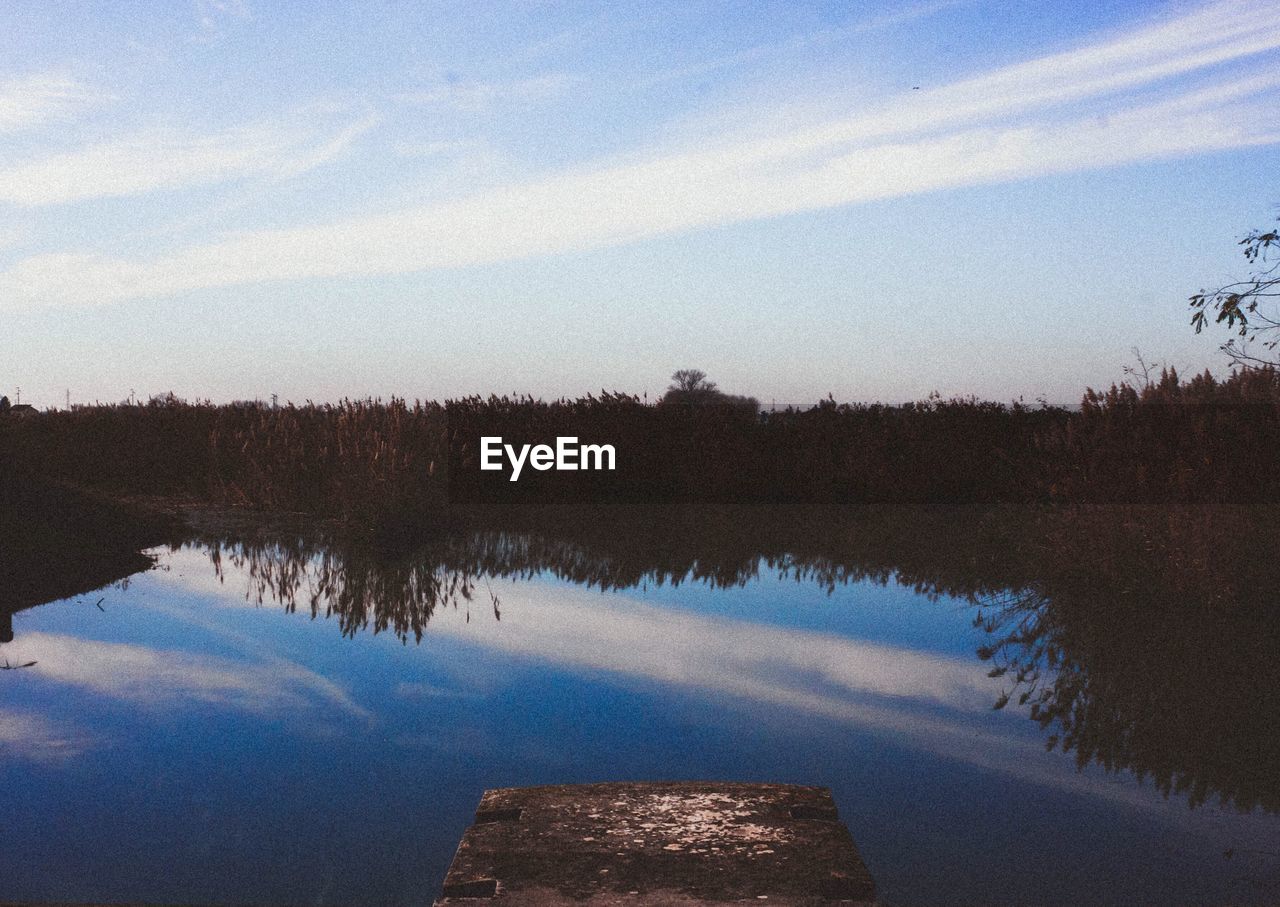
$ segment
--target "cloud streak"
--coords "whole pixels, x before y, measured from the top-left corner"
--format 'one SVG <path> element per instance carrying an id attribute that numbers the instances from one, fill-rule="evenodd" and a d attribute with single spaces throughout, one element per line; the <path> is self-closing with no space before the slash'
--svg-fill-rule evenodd
<path id="1" fill-rule="evenodd" d="M 581 83 L 582 79 L 563 73 L 556 73 L 523 79 L 501 82 L 468 81 L 449 79 L 427 88 L 395 95 L 395 100 L 411 104 L 448 107 L 458 111 L 471 112 L 484 112 L 503 104 L 517 103 L 528 104 L 543 101 L 560 96 L 570 89 Z"/>
<path id="2" fill-rule="evenodd" d="M 636 87 L 645 88 L 670 82 L 699 77 L 721 70 L 754 64 L 776 55 L 803 51 L 816 45 L 826 44 L 857 35 L 896 27 L 969 2 L 971 0 L 936 0 L 936 1 L 903 8 L 884 15 L 802 35 L 782 43 L 762 44 L 710 59 L 665 69 L 636 83 Z"/>
<path id="3" fill-rule="evenodd" d="M 0 202 L 29 207 L 65 204 L 94 199 L 121 197 L 219 182 L 245 176 L 290 177 L 318 167 L 341 154 L 353 141 L 376 124 L 376 117 L 366 117 L 330 135 L 318 135 L 315 130 L 282 129 L 274 126 L 257 125 L 205 136 L 173 131 L 149 132 L 23 163 L 0 168 Z"/>
<path id="4" fill-rule="evenodd" d="M 24 638 L 26 650 L 39 653 L 37 664 L 30 670 L 33 675 L 86 690 L 100 696 L 148 708 L 163 708 L 179 703 L 198 702 L 266 717 L 289 716 L 313 707 L 325 710 L 338 709 L 359 718 L 369 718 L 369 713 L 353 701 L 345 691 L 327 679 L 302 667 L 278 660 L 263 665 L 174 650 L 160 650 L 133 644 L 101 642 L 57 634 L 31 633 Z"/>
<path id="5" fill-rule="evenodd" d="M 37 73 L 0 81 L 0 134 L 20 132 L 67 120 L 83 109 L 102 99 L 101 95 L 69 76 L 47 73 Z"/>
<path id="6" fill-rule="evenodd" d="M 27 258 L 0 275 L 0 306 L 19 311 L 51 306 L 101 304 L 258 282 L 394 274 L 584 251 L 685 231 L 922 193 L 1234 149 L 1280 141 L 1280 76 L 1273 70 L 1231 65 L 1280 48 L 1280 11 L 1266 4 L 1227 1 L 1099 42 L 953 83 L 893 98 L 850 116 L 751 140 L 715 137 L 695 148 L 597 164 L 432 205 L 318 226 L 250 232 L 148 259 L 113 258 L 93 253 L 54 253 Z"/>

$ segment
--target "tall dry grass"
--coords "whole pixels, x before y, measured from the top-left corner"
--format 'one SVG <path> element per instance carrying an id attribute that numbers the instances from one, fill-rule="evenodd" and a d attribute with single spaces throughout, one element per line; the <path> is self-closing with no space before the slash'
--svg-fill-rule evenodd
<path id="1" fill-rule="evenodd" d="M 425 513 L 441 503 L 446 460 L 443 407 L 434 404 L 363 400 L 273 407 L 257 403 L 224 405 L 185 402 L 169 396 L 141 405 L 92 406 L 11 419 L 0 429 L 0 455 L 10 471 L 40 479 L 60 481 L 124 495 L 157 496 L 283 510 L 297 510 L 345 520 L 369 520 Z"/>
<path id="2" fill-rule="evenodd" d="M 823 502 L 845 506 L 874 504 L 940 506 L 1054 502 L 1237 503 L 1249 498 L 1280 499 L 1280 373 L 1256 368 L 1219 381 L 1205 374 L 1184 383 L 1172 370 L 1142 387 L 1124 384 L 1086 395 L 1079 412 L 977 401 L 934 399 L 903 407 L 826 403 L 808 411 L 758 414 L 740 406 L 649 405 L 621 393 L 547 402 L 525 398 L 470 398 L 444 403 L 361 400 L 274 408 L 260 404 L 213 405 L 161 398 L 144 405 L 99 406 L 0 419 L 0 473 L 68 483 L 124 495 L 157 496 L 305 512 L 348 521 L 426 525 L 439 519 L 450 502 L 605 499 Z M 508 482 L 509 470 L 480 471 L 480 438 L 492 434 L 512 444 L 553 443 L 559 435 L 617 448 L 616 472 L 524 472 L 518 483 Z"/>

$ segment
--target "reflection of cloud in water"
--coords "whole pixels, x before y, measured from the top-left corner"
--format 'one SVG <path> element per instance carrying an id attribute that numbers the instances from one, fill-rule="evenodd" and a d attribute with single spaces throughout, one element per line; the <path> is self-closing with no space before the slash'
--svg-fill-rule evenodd
<path id="1" fill-rule="evenodd" d="M 54 721 L 42 715 L 0 709 L 0 756 L 26 759 L 43 762 L 52 762 L 76 756 L 92 748 L 96 742 L 90 735 L 66 724 Z"/>
<path id="2" fill-rule="evenodd" d="M 29 670 L 43 677 L 142 707 L 163 707 L 199 701 L 262 715 L 286 715 L 311 706 L 335 707 L 364 718 L 368 714 L 334 683 L 292 663 L 276 662 L 264 665 L 174 650 L 163 650 L 132 644 L 102 642 L 55 634 L 31 633 L 25 639 L 30 650 L 39 652 L 38 664 Z"/>
<path id="3" fill-rule="evenodd" d="M 412 701 L 439 699 L 479 698 L 479 693 L 475 691 L 465 691 L 427 683 L 403 681 L 397 684 L 393 691 L 398 698 Z"/>
<path id="4" fill-rule="evenodd" d="M 1058 754 L 1048 754 L 1037 740 L 1019 737 L 1013 715 L 992 717 L 991 708 L 998 689 L 977 662 L 823 634 L 657 608 L 625 598 L 540 582 L 504 587 L 502 621 L 464 621 L 455 613 L 438 612 L 430 630 L 511 654 L 562 665 L 690 687 L 823 718 L 889 737 L 893 743 L 1026 781 L 1146 808 L 1163 809 L 1163 801 L 1116 779 L 1082 775 Z"/>
<path id="5" fill-rule="evenodd" d="M 922 705 L 988 712 L 997 689 L 975 661 L 827 634 L 648 606 L 624 597 L 603 596 L 577 589 L 533 583 L 504 588 L 502 619 L 465 622 L 449 612 L 438 612 L 430 629 L 510 652 L 586 668 L 640 675 L 657 681 L 706 687 L 755 698 L 847 702 L 888 697 Z"/>
<path id="6" fill-rule="evenodd" d="M 1121 778 L 1079 774 L 1060 754 L 1049 753 L 1015 714 L 992 715 L 992 706 L 1002 688 L 976 659 L 950 656 L 816 632 L 652 606 L 625 595 L 607 594 L 554 581 L 536 580 L 502 585 L 502 620 L 467 618 L 466 609 L 438 608 L 431 617 L 427 632 L 523 658 L 575 669 L 635 678 L 763 705 L 780 714 L 807 715 L 882 736 L 887 742 L 1018 779 L 1171 815 L 1172 806 Z M 174 571 L 153 577 L 206 596 L 222 606 L 243 607 L 250 572 L 223 560 L 225 583 L 218 583 L 203 553 L 183 551 L 170 556 Z M 451 667 L 472 671 L 482 692 L 492 692 L 485 660 L 461 657 Z M 394 692 L 403 699 L 435 699 L 445 693 L 440 688 L 403 685 Z M 438 734 L 397 739 L 398 744 L 443 748 Z M 486 615 L 488 608 L 483 598 L 470 609 Z"/>
<path id="7" fill-rule="evenodd" d="M 211 564 L 207 550 L 200 548 L 183 548 L 175 550 L 160 548 L 149 552 L 158 556 L 161 569 L 149 575 L 150 580 L 169 586 L 176 586 L 188 592 L 216 598 L 221 606 L 236 605 L 255 608 L 262 607 L 248 596 L 248 575 L 226 560 L 223 565 L 228 578 L 219 577 Z"/>
<path id="8" fill-rule="evenodd" d="M 515 587 L 521 597 L 536 595 L 530 609 L 510 614 L 504 609 L 501 623 L 487 619 L 463 623 L 456 608 L 442 608 L 433 615 L 429 632 L 461 635 L 492 647 L 605 670 L 622 670 L 673 683 L 697 683 L 711 676 L 719 688 L 732 678 L 760 677 L 770 682 L 799 684 L 805 688 L 896 697 L 961 708 L 990 709 L 995 688 L 972 661 L 828 635 L 645 606 L 568 587 L 523 583 Z M 187 549 L 168 554 L 169 572 L 154 575 L 158 581 L 211 597 L 224 606 L 260 606 L 245 595 L 250 579 L 246 571 L 223 559 L 224 581 L 215 576 L 205 553 Z M 504 603 L 512 596 L 512 586 L 501 592 Z"/>

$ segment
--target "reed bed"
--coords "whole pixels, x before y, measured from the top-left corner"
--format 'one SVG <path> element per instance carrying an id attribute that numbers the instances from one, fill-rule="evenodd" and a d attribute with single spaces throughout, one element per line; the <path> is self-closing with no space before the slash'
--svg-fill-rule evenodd
<path id="1" fill-rule="evenodd" d="M 0 455 L 13 473 L 117 493 L 311 513 L 355 522 L 431 513 L 438 508 L 444 488 L 440 473 L 446 464 L 443 408 L 436 404 L 365 400 L 277 407 L 254 403 L 217 406 L 165 397 L 146 404 L 80 407 L 9 420 L 0 430 Z"/>
<path id="2" fill-rule="evenodd" d="M 996 404 L 972 399 L 930 400 L 906 406 L 838 405 L 830 401 L 804 412 L 757 413 L 743 406 L 647 404 L 630 395 L 613 394 L 547 402 L 528 398 L 466 398 L 441 404 L 397 399 L 294 405 L 187 403 L 169 396 L 141 405 L 91 406 L 0 419 L 0 473 L 19 480 L 54 481 L 125 496 L 150 496 L 314 514 L 350 522 L 427 525 L 442 518 L 450 503 L 601 499 L 642 502 L 663 500 L 820 502 L 842 506 L 903 505 L 931 507 L 1004 503 L 1230 503 L 1280 497 L 1280 372 L 1255 368 L 1219 381 L 1206 374 L 1184 382 L 1171 370 L 1141 387 L 1125 384 L 1087 393 L 1079 410 Z M 488 435 L 513 444 L 553 443 L 558 435 L 616 447 L 617 470 L 604 472 L 524 471 L 518 482 L 509 482 L 509 472 L 480 470 L 480 438 Z"/>
<path id="3" fill-rule="evenodd" d="M 1021 500 L 1036 495 L 1034 484 L 1042 453 L 1035 443 L 1040 431 L 1068 417 L 1065 411 L 1035 409 L 968 400 L 933 400 L 904 407 L 824 404 L 810 410 L 760 414 L 737 405 L 646 405 L 626 394 L 549 402 L 510 398 L 470 399 L 449 403 L 451 493 L 455 498 L 520 499 L 581 494 L 644 500 L 652 498 L 740 501 L 770 500 L 943 505 L 989 500 Z M 478 438 L 488 435 L 519 443 L 552 443 L 557 436 L 576 436 L 583 443 L 609 443 L 619 451 L 616 472 L 523 472 L 518 483 L 508 482 L 508 472 L 480 472 Z"/>
<path id="4" fill-rule="evenodd" d="M 1054 500 L 1108 503 L 1189 504 L 1206 503 L 1239 504 L 1280 499 L 1280 372 L 1273 367 L 1241 370 L 1220 381 L 1207 372 L 1184 382 L 1173 369 L 1163 370 L 1159 379 L 1139 385 L 1115 384 L 1105 391 L 1087 391 L 1080 411 L 1044 433 L 1039 440 L 1043 462 L 1049 467 L 1041 479 L 1046 494 Z"/>

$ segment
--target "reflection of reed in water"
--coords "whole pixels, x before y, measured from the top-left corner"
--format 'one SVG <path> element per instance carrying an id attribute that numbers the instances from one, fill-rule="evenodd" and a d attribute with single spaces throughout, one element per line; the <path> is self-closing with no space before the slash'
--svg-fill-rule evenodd
<path id="1" fill-rule="evenodd" d="M 696 582 L 716 588 L 738 587 L 767 574 L 832 589 L 867 579 L 881 584 L 896 581 L 928 595 L 965 595 L 1001 588 L 1010 582 L 1010 520 L 975 515 L 900 512 L 852 520 L 824 510 L 766 510 L 734 507 L 585 509 L 543 507 L 534 514 L 475 515 L 445 534 L 435 535 L 414 548 L 378 545 L 367 537 L 308 531 L 203 532 L 191 540 L 208 549 L 220 578 L 224 559 L 249 576 L 248 600 L 272 602 L 338 619 L 345 636 L 367 628 L 419 639 L 437 606 L 469 606 L 483 587 L 485 605 L 496 606 L 488 578 L 522 580 L 544 575 L 607 591 Z"/>
<path id="2" fill-rule="evenodd" d="M 1019 577 L 1011 552 L 1027 514 L 966 511 L 935 513 L 911 509 L 850 512 L 837 508 L 705 505 L 590 508 L 563 506 L 540 507 L 535 514 L 506 512 L 469 521 L 464 542 L 449 549 L 452 567 L 514 579 L 544 573 L 593 588 L 616 590 L 697 582 L 716 588 L 736 588 L 767 575 L 817 585 L 828 590 L 854 582 L 900 583 L 928 595 L 963 595 L 1001 588 Z"/>
<path id="3" fill-rule="evenodd" d="M 421 640 L 426 627 L 437 607 L 471 603 L 476 590 L 473 576 L 446 568 L 421 554 L 394 558 L 380 557 L 373 549 L 362 545 L 340 546 L 297 538 L 286 541 L 217 541 L 205 543 L 219 579 L 224 579 L 223 558 L 250 578 L 246 598 L 261 604 L 271 601 L 283 604 L 290 614 L 302 608 L 315 617 L 337 618 L 342 635 L 351 636 L 364 629 L 393 632 L 398 638 Z"/>
<path id="4" fill-rule="evenodd" d="M 277 536 L 264 540 L 206 539 L 220 575 L 224 557 L 250 576 L 249 597 L 336 618 L 346 636 L 367 628 L 420 640 L 436 608 L 482 606 L 500 616 L 489 578 L 524 579 L 545 575 L 604 590 L 699 582 L 716 588 L 739 586 L 767 574 L 832 589 L 853 582 L 899 583 L 927 596 L 951 595 L 972 601 L 992 640 L 978 652 L 1010 686 L 997 707 L 1018 702 L 1045 729 L 1049 747 L 1073 753 L 1078 764 L 1130 771 L 1196 806 L 1215 796 L 1244 810 L 1280 811 L 1280 658 L 1280 613 L 1275 606 L 1280 566 L 1269 549 L 1265 518 L 1223 509 L 1145 512 L 1106 510 L 1048 514 L 935 514 L 904 511 L 852 518 L 827 512 L 712 508 L 582 512 L 544 508 L 533 514 L 478 517 L 408 553 L 392 553 L 362 541 Z"/>
<path id="5" fill-rule="evenodd" d="M 974 598 L 982 607 L 975 622 L 993 636 L 978 654 L 993 663 L 992 676 L 1007 677 L 1009 685 L 996 707 L 1015 701 L 1048 733 L 1047 746 L 1073 753 L 1078 767 L 1096 764 L 1110 771 L 1130 770 L 1166 795 L 1184 795 L 1193 807 L 1214 798 L 1241 811 L 1280 812 L 1280 616 L 1276 606 L 1280 575 L 1264 517 L 1222 509 L 1147 513 L 1140 519 L 1116 519 L 1115 514 L 1076 515 L 1047 527 L 1046 544 L 1055 555 L 1039 562 L 1037 581 L 1017 590 Z"/>

